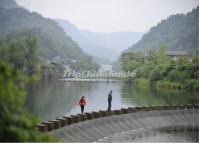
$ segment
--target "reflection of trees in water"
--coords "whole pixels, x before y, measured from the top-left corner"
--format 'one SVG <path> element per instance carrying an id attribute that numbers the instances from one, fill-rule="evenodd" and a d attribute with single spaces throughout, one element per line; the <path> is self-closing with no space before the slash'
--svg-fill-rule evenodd
<path id="1" fill-rule="evenodd" d="M 50 119 L 54 119 L 57 117 L 61 117 L 68 113 L 77 106 L 78 106 L 78 102 L 81 96 L 85 96 L 90 99 L 89 95 L 90 96 L 95 96 L 89 93 L 96 93 L 101 94 L 100 92 L 104 93 L 108 92 L 110 87 L 108 87 L 102 83 L 75 82 L 64 82 L 58 81 L 60 82 L 49 82 L 37 83 L 33 85 L 29 89 L 29 93 L 27 97 L 26 104 L 29 110 L 38 114 L 45 120 Z M 120 85 L 116 85 L 115 88 L 111 87 L 115 92 L 121 86 L 122 92 L 118 91 L 119 95 L 121 93 L 122 103 L 131 103 L 141 106 L 154 105 L 177 104 L 199 103 L 199 97 L 197 94 L 181 91 L 174 91 L 160 90 L 158 91 L 152 88 L 145 88 L 145 89 L 137 87 L 134 83 L 123 83 Z M 93 102 L 100 102 L 97 100 L 93 100 Z M 121 100 L 119 97 L 118 100 Z"/>
<path id="2" fill-rule="evenodd" d="M 161 90 L 157 90 L 153 88 L 141 88 L 137 87 L 135 83 L 123 83 L 122 88 L 122 97 L 124 102 L 129 103 L 134 103 L 139 106 L 156 105 L 162 105 L 181 104 L 188 104 L 199 103 L 199 96 L 197 96 L 197 93 L 188 92 L 182 91 L 173 91 Z"/>
<path id="3" fill-rule="evenodd" d="M 162 97 L 163 98 L 164 98 L 167 104 L 190 104 L 199 103 L 199 97 L 197 92 L 188 91 L 180 90 L 182 91 L 178 90 L 156 90 L 156 93 Z"/>
<path id="4" fill-rule="evenodd" d="M 51 119 L 55 119 L 56 117 L 60 117 L 64 116 L 66 112 L 68 112 L 76 105 L 78 105 L 78 102 L 81 96 L 87 91 L 91 91 L 92 88 L 92 91 L 94 87 L 90 83 L 72 82 L 42 82 L 44 83 L 39 83 L 35 85 L 33 85 L 31 91 L 29 91 L 29 94 L 27 98 L 27 103 L 26 103 L 29 110 L 39 114 L 43 119 L 44 120 Z"/>
<path id="5" fill-rule="evenodd" d="M 144 88 L 138 88 L 135 83 L 124 83 L 122 86 L 122 98 L 128 102 L 129 102 L 129 100 L 134 103 L 139 106 L 156 105 L 161 104 L 165 104 L 165 101 L 161 98 L 157 98 L 153 93 L 151 90 L 152 89 Z"/>

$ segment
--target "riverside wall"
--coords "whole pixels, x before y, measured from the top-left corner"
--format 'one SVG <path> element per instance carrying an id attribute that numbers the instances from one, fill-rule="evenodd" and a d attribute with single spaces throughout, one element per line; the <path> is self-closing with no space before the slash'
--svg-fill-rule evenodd
<path id="1" fill-rule="evenodd" d="M 37 130 L 41 131 L 42 132 L 49 132 L 68 126 L 82 122 L 84 122 L 90 120 L 94 120 L 99 118 L 103 118 L 115 115 L 119 115 L 132 113 L 145 112 L 153 111 L 170 110 L 176 110 L 199 109 L 199 104 L 194 104 L 196 105 L 187 104 L 189 105 L 161 105 L 157 106 L 139 107 L 135 107 L 121 108 L 120 110 L 106 111 L 101 111 L 81 114 L 74 115 L 61 117 L 62 118 L 57 118 L 53 120 L 50 120 L 46 122 L 41 122 L 41 123 L 37 125 Z"/>

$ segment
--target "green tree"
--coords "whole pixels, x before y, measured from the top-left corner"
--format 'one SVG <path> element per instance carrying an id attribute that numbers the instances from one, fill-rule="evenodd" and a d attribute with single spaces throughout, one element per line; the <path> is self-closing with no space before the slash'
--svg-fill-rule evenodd
<path id="1" fill-rule="evenodd" d="M 142 52 L 137 52 L 135 53 L 126 53 L 122 55 L 122 60 L 121 58 L 122 62 L 122 69 L 125 71 L 132 71 L 140 67 L 144 62 L 144 57 Z"/>
<path id="2" fill-rule="evenodd" d="M 165 48 L 167 48 L 163 45 L 160 45 L 160 48 L 159 53 L 154 50 L 150 50 L 148 56 L 146 57 L 145 58 L 144 62 L 141 62 L 142 57 L 140 54 L 132 53 L 127 53 L 123 54 L 122 59 L 122 66 L 124 71 L 136 69 L 136 80 L 139 85 L 141 85 L 144 83 L 149 83 L 150 85 L 154 85 L 158 87 L 180 89 L 197 89 L 195 90 L 199 89 L 199 63 L 198 56 L 199 58 L 197 51 L 194 52 L 197 52 L 191 56 L 193 57 L 182 57 L 175 61 L 171 58 L 165 55 Z M 144 84 L 147 85 L 149 84 Z"/>
<path id="3" fill-rule="evenodd" d="M 162 64 L 162 63 L 166 63 L 168 59 L 168 56 L 167 58 L 165 51 L 166 51 L 166 47 L 163 43 L 162 45 L 161 43 L 159 51 L 158 62 Z"/>
<path id="4" fill-rule="evenodd" d="M 0 141 L 3 142 L 11 141 L 15 142 L 19 142 L 48 141 L 57 141 L 48 135 L 41 133 L 36 130 L 36 126 L 40 121 L 38 117 L 29 113 L 26 111 L 24 106 L 25 96 L 26 93 L 24 87 L 24 83 L 26 79 L 26 77 L 22 76 L 22 74 L 15 70 L 10 66 L 1 61 L 0 62 Z"/>
<path id="5" fill-rule="evenodd" d="M 28 75 L 30 76 L 34 74 L 36 70 L 36 65 L 38 61 L 38 56 L 37 58 L 36 51 L 38 46 L 37 39 L 35 37 L 31 36 L 29 36 L 29 37 L 25 39 L 26 52 L 26 56 L 25 56 L 27 61 L 27 65 L 26 70 Z"/>
<path id="6" fill-rule="evenodd" d="M 73 69 L 77 70 L 75 71 L 88 70 L 98 70 L 99 67 L 97 63 L 96 65 L 95 61 L 94 63 L 91 56 L 85 57 L 87 56 L 83 57 L 82 57 L 76 61 L 73 65 Z"/>
<path id="7" fill-rule="evenodd" d="M 3 41 L 0 40 L 0 60 L 6 62 L 8 62 L 8 50 L 5 46 Z"/>
<path id="8" fill-rule="evenodd" d="M 7 55 L 2 58 L 3 61 L 7 62 L 13 66 L 15 70 L 20 70 L 24 72 L 28 75 L 30 76 L 34 74 L 36 71 L 39 60 L 38 59 L 38 52 L 37 54 L 38 48 L 38 44 L 37 40 L 34 36 L 30 35 L 25 37 L 12 40 L 11 39 L 7 39 L 7 41 L 11 42 L 8 44 L 7 42 L 7 47 L 9 48 L 1 48 L 1 53 Z M 6 56 L 7 60 L 3 60 Z"/>
<path id="9" fill-rule="evenodd" d="M 157 82 L 157 81 L 162 79 L 162 77 L 160 69 L 157 68 L 155 69 L 150 72 L 149 79 L 150 83 L 152 84 L 156 82 Z"/>
<path id="10" fill-rule="evenodd" d="M 157 63 L 157 59 L 158 55 L 157 51 L 153 49 L 149 50 L 148 54 L 149 52 L 148 60 L 154 63 Z"/>
<path id="11" fill-rule="evenodd" d="M 8 48 L 8 50 L 9 58 L 8 56 L 9 63 L 13 65 L 13 67 L 17 70 L 23 70 L 25 68 L 26 64 L 26 59 L 25 57 L 26 53 L 26 49 L 25 49 L 23 41 L 17 40 L 15 40 L 15 42 L 14 40 Z"/>

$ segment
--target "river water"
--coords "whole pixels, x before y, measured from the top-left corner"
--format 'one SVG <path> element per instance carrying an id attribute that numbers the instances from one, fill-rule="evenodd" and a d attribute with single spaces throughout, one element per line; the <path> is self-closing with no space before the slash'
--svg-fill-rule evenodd
<path id="1" fill-rule="evenodd" d="M 80 108 L 78 104 L 79 100 L 82 96 L 86 96 L 87 104 L 85 108 L 85 112 L 97 111 L 102 110 L 107 110 L 108 105 L 107 100 L 107 96 L 111 89 L 113 90 L 112 97 L 113 98 L 112 103 L 112 109 L 118 109 L 128 107 L 140 106 L 155 105 L 181 104 L 190 104 L 199 103 L 199 97 L 198 93 L 189 92 L 181 91 L 172 91 L 160 90 L 160 91 L 152 89 L 146 88 L 142 88 L 138 87 L 135 83 L 128 83 L 119 81 L 114 83 L 108 82 L 110 83 L 104 82 L 79 82 L 75 81 L 71 82 L 58 81 L 52 82 L 39 83 L 32 85 L 29 91 L 29 95 L 27 96 L 26 103 L 28 110 L 39 115 L 42 119 L 44 121 L 55 119 L 67 115 L 67 116 L 80 113 Z"/>

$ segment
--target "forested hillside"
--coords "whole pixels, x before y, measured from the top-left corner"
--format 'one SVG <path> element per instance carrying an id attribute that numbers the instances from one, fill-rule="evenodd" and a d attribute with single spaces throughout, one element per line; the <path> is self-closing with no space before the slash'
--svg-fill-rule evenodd
<path id="1" fill-rule="evenodd" d="M 191 50 L 195 50 L 199 48 L 199 5 L 197 8 L 186 14 L 187 15 L 181 14 L 173 15 L 166 19 L 167 20 L 163 20 L 156 26 L 151 28 L 149 32 L 145 34 L 141 40 L 129 48 L 127 51 L 149 51 L 149 49 L 158 49 L 161 45 L 165 45 L 167 49 L 176 50 L 186 50 L 190 51 Z"/>
<path id="2" fill-rule="evenodd" d="M 39 55 L 43 58 L 45 58 L 50 59 L 56 57 L 54 56 L 59 56 L 66 60 L 69 59 L 76 59 L 81 58 L 87 56 L 83 52 L 75 42 L 71 40 L 71 38 L 67 36 L 62 28 L 57 25 L 57 23 L 50 19 L 45 18 L 43 17 L 39 14 L 35 12 L 30 12 L 25 9 L 20 7 L 16 4 L 14 0 L 1 0 L 0 17 L 0 39 L 7 39 L 11 40 L 26 36 L 26 35 L 31 33 L 33 35 L 38 39 L 40 46 Z"/>

